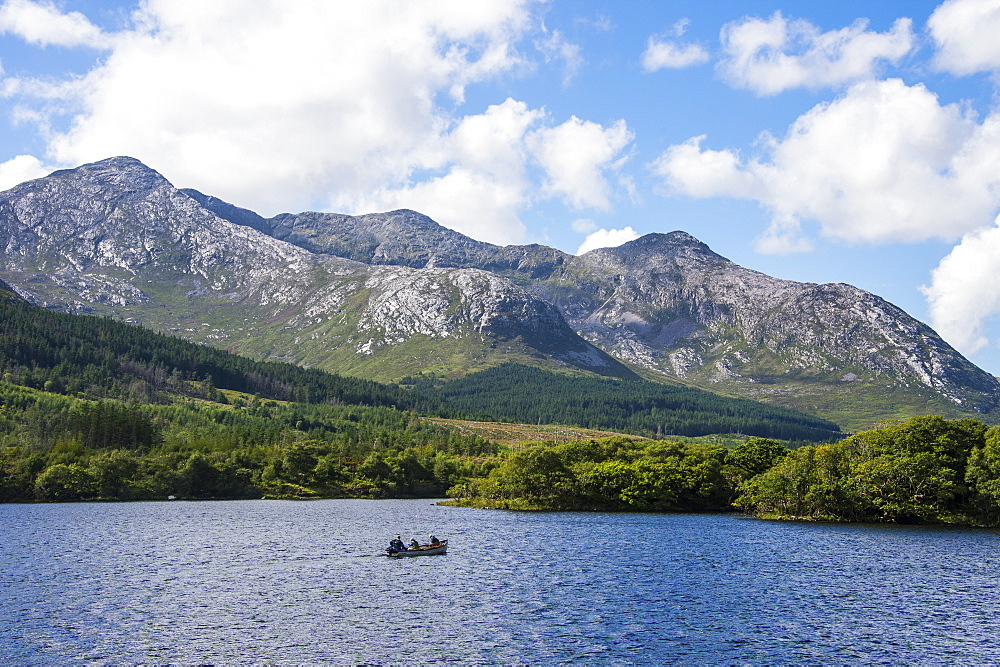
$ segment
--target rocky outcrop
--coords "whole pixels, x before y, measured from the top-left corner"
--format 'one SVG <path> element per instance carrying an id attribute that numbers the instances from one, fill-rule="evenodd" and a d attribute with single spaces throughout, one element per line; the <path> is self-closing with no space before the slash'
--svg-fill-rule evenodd
<path id="1" fill-rule="evenodd" d="M 845 284 L 812 284 L 781 280 L 735 265 L 684 232 L 648 235 L 619 247 L 596 250 L 571 261 L 559 279 L 540 284 L 536 291 L 560 307 L 572 326 L 595 345 L 624 360 L 669 375 L 711 384 L 738 386 L 753 394 L 767 395 L 767 388 L 790 379 L 837 384 L 871 381 L 898 388 L 922 388 L 941 395 L 954 404 L 984 413 L 993 409 L 1000 386 L 996 379 L 970 363 L 926 326 L 878 296 Z"/>
<path id="2" fill-rule="evenodd" d="M 925 389 L 958 406 L 982 413 L 995 408 L 1000 382 L 969 362 L 926 326 L 879 297 L 846 284 L 816 285 L 777 279 L 733 264 L 687 233 L 650 234 L 619 247 L 598 249 L 577 258 L 544 246 L 499 246 L 473 241 L 411 210 L 358 216 L 312 213 L 272 218 L 273 233 L 313 251 L 358 259 L 367 263 L 424 266 L 481 267 L 504 275 L 555 306 L 574 330 L 597 347 L 621 360 L 660 375 L 767 398 L 791 382 L 827 383 L 834 388 L 873 382 L 894 390 Z"/>

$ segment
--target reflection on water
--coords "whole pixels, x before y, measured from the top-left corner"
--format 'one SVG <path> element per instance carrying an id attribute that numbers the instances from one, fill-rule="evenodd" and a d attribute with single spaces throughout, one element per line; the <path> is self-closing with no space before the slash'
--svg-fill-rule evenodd
<path id="1" fill-rule="evenodd" d="M 425 501 L 334 501 L 266 501 L 40 505 L 0 505 L 0 662 L 24 664 L 79 662 L 191 663 L 400 662 L 712 662 L 1000 662 L 1000 609 L 996 581 L 1000 532 L 930 528 L 769 523 L 730 515 L 638 515 L 500 512 L 440 507 Z M 377 554 L 396 533 L 424 540 L 429 532 L 450 540 L 447 556 L 389 560 Z"/>

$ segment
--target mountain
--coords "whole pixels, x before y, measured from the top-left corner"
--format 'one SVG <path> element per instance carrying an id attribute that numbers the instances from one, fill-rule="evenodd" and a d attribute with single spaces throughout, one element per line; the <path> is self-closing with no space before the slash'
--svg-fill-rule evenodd
<path id="1" fill-rule="evenodd" d="M 249 214 L 235 222 L 222 217 L 135 159 L 119 157 L 52 174 L 0 194 L 0 275 L 30 302 L 64 311 L 107 315 L 248 355 L 361 375 L 379 375 L 379 369 L 396 368 L 400 375 L 427 369 L 445 371 L 490 366 L 503 360 L 560 365 L 572 369 L 630 378 L 634 373 L 577 335 L 553 306 L 503 277 L 483 270 L 375 266 L 330 254 L 315 252 L 267 234 L 251 225 L 260 217 Z"/>
<path id="2" fill-rule="evenodd" d="M 573 256 L 539 245 L 502 247 L 470 239 L 410 210 L 357 216 L 313 212 L 265 218 L 194 190 L 179 190 L 139 161 L 121 157 L 59 172 L 0 193 L 0 277 L 29 302 L 60 310 L 103 314 L 264 359 L 276 359 L 386 381 L 420 372 L 454 376 L 508 362 L 623 378 L 639 375 L 665 382 L 679 382 L 814 412 L 854 428 L 915 414 L 984 415 L 996 410 L 1000 382 L 963 358 L 929 328 L 877 296 L 844 284 L 817 285 L 776 279 L 731 263 L 686 233 L 651 234 L 624 245 Z"/>
<path id="3" fill-rule="evenodd" d="M 615 248 L 599 249 L 568 261 L 558 274 L 536 285 L 534 292 L 557 306 L 578 333 L 615 357 L 652 372 L 808 410 L 850 422 L 853 410 L 867 416 L 901 417 L 916 413 L 934 412 L 984 414 L 996 408 L 1000 382 L 971 363 L 926 326 L 878 296 L 845 284 L 810 284 L 777 279 L 737 265 L 711 251 L 705 244 L 682 232 L 646 236 Z"/>
<path id="4" fill-rule="evenodd" d="M 262 229 L 312 251 L 377 264 L 412 266 L 482 267 L 507 278 L 556 306 L 571 327 L 588 341 L 651 378 L 685 381 L 704 388 L 746 396 L 823 414 L 844 423 L 866 426 L 876 420 L 930 413 L 984 415 L 996 409 L 1000 383 L 964 358 L 928 327 L 880 297 L 846 284 L 815 284 L 776 279 L 732 263 L 687 233 L 651 234 L 618 247 L 597 249 L 578 257 L 539 245 L 501 247 L 467 238 L 411 210 L 358 216 L 324 213 L 284 214 L 260 223 Z M 237 223 L 250 212 L 217 202 L 212 209 Z"/>

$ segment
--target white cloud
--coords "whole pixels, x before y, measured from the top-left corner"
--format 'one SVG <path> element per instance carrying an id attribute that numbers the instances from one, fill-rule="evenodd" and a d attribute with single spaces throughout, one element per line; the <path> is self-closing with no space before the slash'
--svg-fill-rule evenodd
<path id="1" fill-rule="evenodd" d="M 530 156 L 524 142 L 532 129 L 545 118 L 542 112 L 528 109 L 523 102 L 508 99 L 503 104 L 490 106 L 484 114 L 466 117 L 441 145 L 445 158 L 454 161 L 446 173 L 406 187 L 376 191 L 354 204 L 365 210 L 384 210 L 404 207 L 415 209 L 429 215 L 442 224 L 477 239 L 502 244 L 523 237 L 525 230 L 517 215 L 529 204 L 532 186 L 527 173 Z"/>
<path id="2" fill-rule="evenodd" d="M 767 20 L 749 17 L 723 26 L 720 37 L 725 55 L 718 65 L 720 75 L 734 86 L 751 90 L 760 95 L 773 95 L 788 89 L 802 87 L 813 89 L 838 86 L 875 77 L 876 69 L 881 61 L 897 62 L 912 49 L 914 41 L 911 19 L 899 18 L 888 33 L 868 32 L 868 21 L 861 18 L 849 26 L 838 30 L 823 32 L 806 20 L 788 20 L 778 11 Z"/>
<path id="3" fill-rule="evenodd" d="M 702 148 L 701 144 L 708 137 L 701 135 L 669 148 L 652 163 L 653 170 L 665 180 L 675 191 L 697 198 L 720 196 L 739 198 L 755 198 L 756 183 L 754 177 L 741 163 L 740 157 L 736 152 L 728 150 L 718 151 Z"/>
<path id="4" fill-rule="evenodd" d="M 584 218 L 574 220 L 571 224 L 571 227 L 575 232 L 583 234 L 589 234 L 597 229 L 597 225 L 593 220 Z"/>
<path id="5" fill-rule="evenodd" d="M 536 42 L 536 47 L 545 55 L 547 62 L 562 61 L 564 65 L 563 87 L 567 87 L 584 63 L 581 47 L 566 40 L 558 30 L 552 32 L 542 39 Z"/>
<path id="6" fill-rule="evenodd" d="M 548 125 L 550 119 L 543 111 L 529 109 L 525 103 L 508 98 L 503 104 L 490 106 L 485 113 L 467 117 L 442 141 L 441 150 L 449 164 L 444 173 L 401 188 L 385 189 L 371 193 L 357 203 L 364 210 L 381 210 L 404 207 L 420 210 L 445 225 L 475 238 L 501 244 L 522 238 L 526 230 L 517 215 L 533 202 L 545 198 L 561 198 L 574 209 L 610 207 L 611 187 L 607 176 L 620 166 L 619 154 L 632 137 L 622 122 L 607 128 L 574 118 L 558 126 Z M 546 183 L 541 188 L 531 179 L 535 166 L 542 167 Z"/>
<path id="7" fill-rule="evenodd" d="M 972 355 L 991 343 L 984 334 L 986 318 L 1000 314 L 1000 281 L 996 280 L 1000 272 L 1000 225 L 968 234 L 939 264 L 932 274 L 932 285 L 922 288 L 928 302 L 931 324 L 937 332 L 963 354 Z"/>
<path id="8" fill-rule="evenodd" d="M 611 208 L 611 189 L 606 177 L 606 172 L 620 167 L 624 159 L 619 156 L 632 140 L 633 134 L 622 119 L 606 128 L 594 122 L 581 120 L 575 117 L 555 127 L 541 129 L 535 132 L 528 143 L 537 161 L 545 170 L 546 178 L 542 191 L 547 196 L 561 198 L 566 204 L 575 209 L 589 208 L 607 210 Z"/>
<path id="9" fill-rule="evenodd" d="M 622 229 L 599 229 L 588 235 L 584 241 L 579 247 L 576 254 L 581 255 L 597 248 L 610 247 L 617 247 L 629 241 L 639 238 L 639 235 L 629 226 Z"/>
<path id="10" fill-rule="evenodd" d="M 947 0 L 936 9 L 928 21 L 929 30 L 938 50 L 935 56 L 935 64 L 939 69 L 958 75 L 967 75 L 985 71 L 1000 71 L 1000 0 Z"/>
<path id="11" fill-rule="evenodd" d="M 15 34 L 27 42 L 44 46 L 107 48 L 110 44 L 109 38 L 82 14 L 78 12 L 62 13 L 53 2 L 35 2 L 31 0 L 7 0 L 0 7 L 0 34 L 7 33 Z"/>
<path id="12" fill-rule="evenodd" d="M 363 209 L 379 211 L 401 208 L 411 208 L 428 215 L 441 224 L 476 239 L 501 245 L 508 244 L 524 237 L 526 229 L 517 216 L 527 203 L 525 188 L 516 182 L 494 180 L 486 173 L 455 165 L 446 175 L 416 184 L 405 189 L 375 193 L 371 199 L 374 204 Z"/>
<path id="13" fill-rule="evenodd" d="M 574 23 L 578 25 L 586 26 L 600 32 L 609 32 L 615 29 L 617 27 L 607 15 L 598 15 L 594 18 L 580 17 L 574 19 Z"/>
<path id="14" fill-rule="evenodd" d="M 647 72 L 653 72 L 662 69 L 680 69 L 707 62 L 710 57 L 708 51 L 696 44 L 682 44 L 672 40 L 667 40 L 657 36 L 651 36 L 647 41 L 647 46 L 641 58 L 643 69 Z M 686 18 L 678 21 L 669 33 L 675 37 L 682 37 L 690 21 Z"/>
<path id="15" fill-rule="evenodd" d="M 477 3 L 477 13 L 456 2 L 363 3 L 217 2 L 150 0 L 138 28 L 121 39 L 104 64 L 85 77 L 85 92 L 77 100 L 82 107 L 69 131 L 55 137 L 49 148 L 60 163 L 77 164 L 120 153 L 140 158 L 180 185 L 191 185 L 263 212 L 331 205 L 347 207 L 378 188 L 405 187 L 414 170 L 440 167 L 444 159 L 440 144 L 449 120 L 436 109 L 435 98 L 444 92 L 459 95 L 466 84 L 518 66 L 508 39 L 527 19 L 524 6 L 516 3 Z"/>
<path id="16" fill-rule="evenodd" d="M 632 136 L 623 121 L 606 127 L 574 117 L 562 123 L 514 99 L 456 119 L 448 110 L 464 101 L 466 87 L 528 67 L 517 45 L 547 34 L 552 55 L 573 66 L 580 53 L 560 35 L 544 33 L 533 11 L 534 0 L 427 0 L 318 3 L 297 0 L 145 0 L 130 29 L 114 34 L 109 54 L 85 77 L 63 80 L 5 79 L 3 91 L 49 139 L 47 159 L 67 167 L 116 155 L 130 155 L 146 162 L 179 186 L 196 188 L 267 215 L 290 210 L 322 209 L 356 213 L 410 207 L 477 238 L 503 243 L 524 241 L 525 229 L 518 216 L 540 198 L 559 198 L 574 208 L 609 208 L 612 192 L 611 179 Z M 72 121 L 61 132 L 52 118 L 68 112 Z"/>
<path id="17" fill-rule="evenodd" d="M 20 155 L 0 164 L 0 191 L 6 190 L 22 182 L 47 175 L 52 170 L 44 167 L 36 157 L 25 155 Z"/>
<path id="18" fill-rule="evenodd" d="M 696 44 L 678 44 L 674 42 L 659 40 L 651 36 L 647 42 L 647 46 L 641 58 L 642 65 L 645 71 L 652 72 L 661 69 L 680 69 L 707 62 L 710 56 L 704 48 Z"/>
<path id="19" fill-rule="evenodd" d="M 836 101 L 813 108 L 794 122 L 783 139 L 763 137 L 763 155 L 748 159 L 731 150 L 714 151 L 701 148 L 701 137 L 667 149 L 651 166 L 673 192 L 698 197 L 723 196 L 755 200 L 771 211 L 771 226 L 758 241 L 758 248 L 765 251 L 784 251 L 808 248 L 810 243 L 803 233 L 802 221 L 816 222 L 822 235 L 850 243 L 877 243 L 937 238 L 952 239 L 991 224 L 1000 203 L 1000 115 L 989 116 L 981 124 L 954 105 L 941 106 L 934 95 L 921 86 L 908 87 L 898 80 L 857 84 Z"/>

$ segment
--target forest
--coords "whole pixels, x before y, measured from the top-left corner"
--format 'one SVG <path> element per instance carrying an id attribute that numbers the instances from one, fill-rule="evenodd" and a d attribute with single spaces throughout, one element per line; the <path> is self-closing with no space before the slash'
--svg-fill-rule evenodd
<path id="1" fill-rule="evenodd" d="M 387 407 L 297 404 L 255 399 L 224 405 L 191 399 L 169 405 L 146 405 L 109 399 L 91 401 L 0 384 L 0 501 L 132 500 L 182 498 L 442 497 L 450 486 L 467 477 L 483 475 L 497 462 L 498 446 L 483 440 L 424 422 L 415 414 Z"/>
<path id="2" fill-rule="evenodd" d="M 447 382 L 431 376 L 416 376 L 402 379 L 401 384 L 412 386 L 422 394 L 438 399 L 453 409 L 517 423 L 561 423 L 651 437 L 698 436 L 716 433 L 739 433 L 751 436 L 810 442 L 830 441 L 842 436 L 839 427 L 832 422 L 796 411 L 749 400 L 732 398 L 697 389 L 648 381 L 565 375 L 513 363 L 503 364 Z"/>
<path id="3" fill-rule="evenodd" d="M 854 434 L 834 444 L 803 446 L 787 454 L 772 467 L 742 484 L 734 506 L 761 516 L 836 521 L 917 523 L 947 523 L 992 526 L 1000 525 L 1000 426 L 989 427 L 973 419 L 948 420 L 928 415 Z"/>
<path id="4" fill-rule="evenodd" d="M 733 448 L 668 441 L 646 440 L 617 436 L 608 438 L 556 445 L 542 443 L 508 457 L 487 476 L 457 485 L 449 492 L 457 505 L 511 509 L 638 511 L 731 511 L 735 492 L 741 483 L 764 471 L 789 452 L 781 442 L 768 439 L 752 439 Z"/>
<path id="5" fill-rule="evenodd" d="M 4 382 L 67 395 L 117 399 L 143 403 L 169 403 L 179 394 L 225 402 L 225 396 L 214 389 L 227 389 L 277 400 L 307 403 L 335 403 L 386 406 L 430 412 L 441 409 L 441 402 L 395 386 L 303 368 L 289 363 L 257 361 L 106 318 L 66 314 L 35 307 L 20 300 L 0 283 L 0 377 Z"/>

